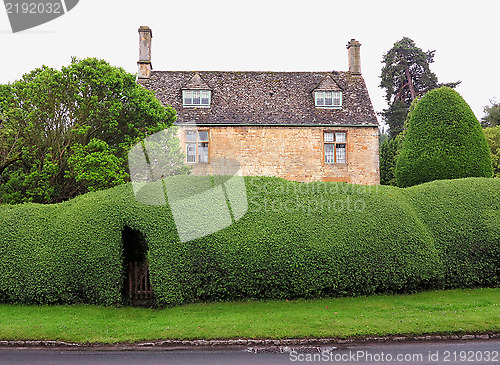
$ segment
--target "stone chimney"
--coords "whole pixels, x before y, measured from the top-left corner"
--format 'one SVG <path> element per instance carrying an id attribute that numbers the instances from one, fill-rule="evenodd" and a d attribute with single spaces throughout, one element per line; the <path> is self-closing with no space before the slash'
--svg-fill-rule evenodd
<path id="1" fill-rule="evenodd" d="M 349 70 L 352 75 L 361 75 L 360 52 L 360 48 L 361 44 L 357 41 L 355 39 L 351 39 L 347 45 L 348 52 L 349 66 Z"/>
<path id="2" fill-rule="evenodd" d="M 150 78 L 151 70 L 152 70 L 151 57 L 152 30 L 147 26 L 141 26 L 138 30 L 139 34 L 139 61 L 137 62 L 138 66 L 138 73 L 137 78 L 139 83 L 144 82 Z"/>

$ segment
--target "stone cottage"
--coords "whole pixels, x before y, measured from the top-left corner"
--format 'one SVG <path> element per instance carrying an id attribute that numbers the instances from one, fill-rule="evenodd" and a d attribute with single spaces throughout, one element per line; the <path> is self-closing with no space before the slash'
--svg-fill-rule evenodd
<path id="1" fill-rule="evenodd" d="M 155 92 L 157 97 L 164 105 L 170 105 L 176 110 L 181 146 L 186 154 L 186 164 L 193 164 L 193 174 L 210 174 L 211 162 L 226 159 L 237 161 L 240 175 L 274 176 L 302 182 L 319 181 L 347 182 L 359 184 L 379 184 L 379 163 L 378 124 L 365 83 L 361 75 L 360 58 L 360 43 L 353 39 L 347 45 L 349 64 L 349 71 L 316 72 L 245 72 L 209 71 L 153 71 L 151 60 L 152 30 L 142 25 L 139 30 L 138 83 Z"/>

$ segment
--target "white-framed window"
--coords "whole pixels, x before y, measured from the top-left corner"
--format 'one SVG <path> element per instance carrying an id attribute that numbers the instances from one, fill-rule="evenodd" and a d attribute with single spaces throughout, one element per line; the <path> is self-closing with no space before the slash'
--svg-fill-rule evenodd
<path id="1" fill-rule="evenodd" d="M 326 131 L 324 133 L 324 162 L 327 164 L 346 164 L 346 144 L 347 146 L 346 132 Z"/>
<path id="2" fill-rule="evenodd" d="M 342 108 L 342 91 L 315 91 L 315 106 L 322 108 Z"/>
<path id="3" fill-rule="evenodd" d="M 186 163 L 208 163 L 209 130 L 185 130 L 186 146 Z"/>
<path id="4" fill-rule="evenodd" d="M 183 90 L 182 95 L 183 93 L 183 106 L 192 107 L 209 107 L 211 103 L 211 90 Z"/>

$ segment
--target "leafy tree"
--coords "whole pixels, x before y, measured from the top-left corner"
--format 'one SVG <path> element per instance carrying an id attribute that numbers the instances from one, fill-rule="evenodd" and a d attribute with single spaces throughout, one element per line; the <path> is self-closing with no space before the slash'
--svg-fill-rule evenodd
<path id="1" fill-rule="evenodd" d="M 127 153 L 131 146 L 149 135 L 169 127 L 175 119 L 175 111 L 169 107 L 163 107 L 152 92 L 135 83 L 135 76 L 102 60 L 89 58 L 81 60 L 73 59 L 70 65 L 57 70 L 44 66 L 24 75 L 22 79 L 11 84 L 0 85 L 0 196 L 3 202 L 13 203 L 28 202 L 50 203 L 63 201 L 85 192 L 114 186 L 128 180 L 127 163 Z"/>
<path id="2" fill-rule="evenodd" d="M 21 138 L 21 132 L 16 124 L 11 121 L 2 111 L 0 103 L 0 177 L 4 170 L 12 164 L 20 160 L 22 147 Z M 0 85 L 0 102 L 6 99 L 9 94 L 9 89 L 4 85 Z"/>
<path id="3" fill-rule="evenodd" d="M 185 155 L 179 153 L 179 141 L 177 137 L 178 131 L 178 127 L 170 127 L 152 135 L 138 143 L 129 151 L 128 158 L 130 176 L 133 182 L 147 182 L 155 181 L 167 176 L 190 174 L 192 168 L 184 164 Z M 144 157 L 147 159 L 147 166 L 145 164 Z"/>
<path id="4" fill-rule="evenodd" d="M 421 96 L 427 92 L 443 85 L 438 83 L 437 77 L 430 69 L 430 65 L 434 60 L 435 51 L 429 51 L 425 52 L 416 46 L 415 42 L 406 36 L 395 44 L 388 52 L 384 54 L 382 63 L 385 64 L 382 70 L 380 87 L 386 90 L 386 97 L 389 107 L 382 112 L 382 116 L 390 128 L 389 133 L 390 137 L 393 138 L 402 131 L 405 118 L 412 101 L 419 96 Z M 460 81 L 452 83 L 444 84 L 444 86 L 455 87 L 460 83 Z"/>
<path id="5" fill-rule="evenodd" d="M 493 127 L 484 129 L 484 133 L 489 146 L 491 151 L 491 155 L 494 177 L 500 178 L 500 125 L 495 126 L 497 127 Z"/>
<path id="6" fill-rule="evenodd" d="M 498 126 L 500 125 L 500 103 L 495 101 L 496 100 L 490 100 L 491 106 L 485 106 L 483 110 L 486 115 L 481 119 L 481 123 L 484 128 Z"/>
<path id="7" fill-rule="evenodd" d="M 397 157 L 399 153 L 401 147 L 402 141 L 402 134 L 399 134 L 394 138 L 384 141 L 380 148 L 380 181 L 381 185 L 389 185 L 396 186 L 395 170 Z"/>
<path id="8" fill-rule="evenodd" d="M 492 171 L 490 153 L 482 128 L 468 105 L 458 93 L 449 87 L 442 87 L 429 92 L 416 104 L 415 108 L 411 113 L 401 150 L 397 158 L 395 173 L 398 186 L 403 187 L 415 185 L 429 181 L 469 177 L 492 177 Z"/>
<path id="9" fill-rule="evenodd" d="M 81 194 L 87 191 L 94 191 L 111 187 L 124 183 L 128 180 L 128 174 L 122 167 L 122 161 L 113 152 L 109 145 L 103 140 L 93 138 L 87 145 L 77 143 L 71 147 L 72 152 L 68 158 L 68 168 L 65 177 L 68 183 L 76 182 L 73 186 L 74 190 L 71 195 Z"/>
<path id="10" fill-rule="evenodd" d="M 379 145 L 382 145 L 385 141 L 389 140 L 388 134 L 383 130 L 384 129 L 379 128 Z"/>
<path id="11" fill-rule="evenodd" d="M 397 148 L 396 147 L 396 139 L 390 139 L 383 142 L 380 147 L 380 185 L 394 185 L 393 180 L 394 180 L 395 156 Z"/>
<path id="12" fill-rule="evenodd" d="M 380 169 L 381 185 L 388 185 L 397 186 L 395 172 L 397 158 L 401 150 L 409 121 L 414 109 L 420 99 L 418 97 L 412 101 L 412 102 L 407 113 L 402 132 L 398 134 L 393 138 L 388 140 L 385 146 L 383 144 L 380 149 Z"/>
<path id="13" fill-rule="evenodd" d="M 388 136 L 389 134 L 389 139 L 393 139 L 400 133 L 403 131 L 403 122 L 407 116 L 408 110 L 408 105 L 403 102 L 399 100 L 395 100 L 388 108 L 383 110 L 381 114 L 386 124 L 389 125 Z"/>

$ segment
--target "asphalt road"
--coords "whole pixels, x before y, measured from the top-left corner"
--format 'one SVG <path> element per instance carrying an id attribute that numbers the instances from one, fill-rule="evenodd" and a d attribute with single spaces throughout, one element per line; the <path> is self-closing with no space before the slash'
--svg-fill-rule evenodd
<path id="1" fill-rule="evenodd" d="M 500 340 L 488 341 L 467 341 L 411 343 L 383 343 L 350 345 L 335 349 L 326 347 L 318 348 L 309 347 L 303 348 L 255 348 L 251 351 L 247 349 L 205 350 L 173 350 L 161 349 L 136 351 L 100 350 L 57 350 L 22 348 L 0 348 L 0 365 L 6 365 L 34 364 L 38 365 L 61 364 L 90 365 L 98 364 L 113 365 L 126 365 L 130 364 L 149 365 L 230 365 L 274 365 L 299 363 L 300 364 L 381 364 L 385 363 L 400 364 L 466 364 L 483 365 L 500 364 Z M 272 350 L 279 352 L 268 352 Z"/>

